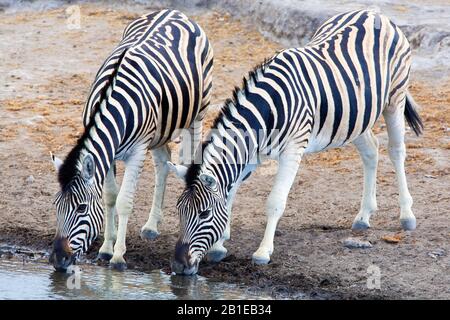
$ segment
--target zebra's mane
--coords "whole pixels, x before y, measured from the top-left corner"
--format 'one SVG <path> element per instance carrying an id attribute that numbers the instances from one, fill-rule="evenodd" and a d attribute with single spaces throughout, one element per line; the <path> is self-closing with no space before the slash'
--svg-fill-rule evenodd
<path id="1" fill-rule="evenodd" d="M 218 129 L 220 124 L 224 124 L 224 120 L 227 118 L 232 118 L 231 111 L 232 108 L 236 108 L 239 104 L 239 95 L 244 95 L 245 96 L 249 94 L 249 87 L 257 82 L 259 76 L 264 74 L 266 67 L 273 60 L 273 56 L 272 58 L 267 58 L 261 63 L 257 65 L 249 72 L 247 77 L 243 77 L 242 87 L 240 88 L 236 86 L 233 90 L 232 97 L 227 99 L 216 117 L 210 130 Z M 191 187 L 199 176 L 201 169 L 201 160 L 191 164 L 188 168 L 185 178 L 187 188 Z M 204 141 L 199 151 L 202 156 L 206 148 L 212 141 L 209 137 Z"/>
<path id="2" fill-rule="evenodd" d="M 211 128 L 212 129 L 217 129 L 220 124 L 223 124 L 224 118 L 231 116 L 231 109 L 239 105 L 239 95 L 247 96 L 249 93 L 249 89 L 252 85 L 256 83 L 260 75 L 264 75 L 265 70 L 268 64 L 272 61 L 274 57 L 269 58 L 265 58 L 263 62 L 257 65 L 250 71 L 246 77 L 244 75 L 241 88 L 236 86 L 233 91 L 232 97 L 227 99 L 221 109 L 219 114 L 216 118 Z"/>
<path id="3" fill-rule="evenodd" d="M 103 87 L 100 92 L 100 98 L 92 110 L 88 124 L 85 126 L 83 134 L 79 137 L 76 144 L 66 157 L 58 172 L 58 180 L 63 191 L 68 188 L 73 180 L 79 173 L 79 167 L 78 167 L 82 151 L 85 147 L 85 141 L 88 139 L 90 130 L 96 125 L 95 120 L 95 116 L 100 109 L 101 103 L 107 99 L 107 94 L 108 90 L 113 84 L 114 80 L 117 75 L 119 68 L 126 51 L 124 50 L 117 61 L 114 69 L 108 79 L 108 84 Z"/>

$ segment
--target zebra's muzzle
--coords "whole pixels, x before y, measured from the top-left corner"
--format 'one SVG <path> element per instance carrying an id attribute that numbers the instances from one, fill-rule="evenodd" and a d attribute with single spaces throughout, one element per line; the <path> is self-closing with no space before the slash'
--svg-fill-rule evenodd
<path id="1" fill-rule="evenodd" d="M 192 263 L 191 258 L 189 252 L 189 244 L 185 243 L 177 242 L 175 250 L 175 254 L 174 258 L 171 263 L 172 272 L 175 272 L 176 274 L 189 275 L 193 275 L 197 273 L 198 269 L 198 262 Z"/>
<path id="2" fill-rule="evenodd" d="M 72 250 L 69 245 L 68 238 L 59 237 L 54 240 L 52 253 L 50 254 L 49 261 L 54 267 L 56 271 L 65 272 L 70 265 L 74 263 L 75 259 L 75 255 L 74 255 Z"/>

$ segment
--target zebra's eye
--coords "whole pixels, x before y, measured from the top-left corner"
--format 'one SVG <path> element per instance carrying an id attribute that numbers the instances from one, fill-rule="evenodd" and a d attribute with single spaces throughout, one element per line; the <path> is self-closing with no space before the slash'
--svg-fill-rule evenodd
<path id="1" fill-rule="evenodd" d="M 87 205 L 85 204 L 80 204 L 77 209 L 77 211 L 76 209 L 77 214 L 85 214 L 87 210 Z"/>
<path id="2" fill-rule="evenodd" d="M 206 210 L 202 212 L 199 215 L 200 219 L 204 219 L 208 218 L 211 212 L 211 210 Z"/>

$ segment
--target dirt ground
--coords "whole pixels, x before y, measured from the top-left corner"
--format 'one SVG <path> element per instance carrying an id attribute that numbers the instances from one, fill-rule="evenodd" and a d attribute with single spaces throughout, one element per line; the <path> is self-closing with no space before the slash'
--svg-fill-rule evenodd
<path id="1" fill-rule="evenodd" d="M 263 235 L 265 223 L 264 202 L 270 190 L 275 170 L 274 162 L 265 163 L 241 188 L 234 204 L 231 240 L 226 244 L 230 255 L 220 264 L 201 263 L 199 274 L 220 281 L 245 284 L 255 291 L 269 292 L 276 298 L 407 298 L 450 299 L 450 294 L 450 219 L 450 160 L 450 79 L 425 79 L 413 74 L 412 94 L 422 107 L 420 112 L 426 127 L 424 136 L 416 137 L 409 130 L 407 136 L 407 174 L 417 220 L 417 231 L 401 232 L 395 175 L 386 151 L 387 134 L 381 123 L 376 129 L 381 146 L 378 179 L 378 211 L 372 218 L 370 231 L 354 235 L 349 228 L 358 211 L 362 188 L 362 164 L 353 146 L 307 156 L 291 192 L 285 213 L 279 224 L 272 261 L 268 266 L 254 266 L 250 255 L 256 250 Z M 119 40 L 126 24 L 140 14 L 152 9 L 137 5 L 133 10 L 93 5 L 81 5 L 81 29 L 69 30 L 66 25 L 67 17 L 64 8 L 11 14 L 0 13 L 0 111 L 0 241 L 43 249 L 49 248 L 55 229 L 55 210 L 52 204 L 58 185 L 48 151 L 64 157 L 82 131 L 81 112 L 90 85 L 99 66 Z M 264 38 L 253 26 L 216 12 L 190 15 L 205 29 L 215 50 L 213 104 L 220 104 L 253 66 L 282 47 Z M 150 209 L 153 186 L 153 168 L 150 156 L 140 181 L 134 213 L 130 218 L 126 258 L 129 267 L 143 270 L 162 269 L 167 271 L 178 232 L 178 219 L 174 204 L 184 185 L 173 176 L 169 177 L 165 215 L 160 230 L 162 235 L 153 242 L 141 241 L 138 231 L 146 221 Z M 346 249 L 341 242 L 350 236 L 368 240 L 374 245 L 372 249 Z M 372 265 L 379 267 L 381 274 L 381 289 L 367 289 L 368 268 Z M 401 240 L 395 244 L 383 241 L 382 236 L 396 236 Z M 101 238 L 90 251 L 88 258 L 95 257 Z M 442 255 L 429 254 L 440 248 Z"/>

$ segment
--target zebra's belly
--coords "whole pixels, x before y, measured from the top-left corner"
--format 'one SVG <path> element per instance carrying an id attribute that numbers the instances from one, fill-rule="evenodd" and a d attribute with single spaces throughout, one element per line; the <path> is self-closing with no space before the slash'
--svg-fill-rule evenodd
<path id="1" fill-rule="evenodd" d="M 333 140 L 330 144 L 330 140 L 326 138 L 318 136 L 319 137 L 312 137 L 309 141 L 307 146 L 304 152 L 307 153 L 315 153 L 323 151 L 329 149 L 341 147 L 353 141 L 356 137 L 352 139 L 344 140 L 346 139 Z"/>
<path id="2" fill-rule="evenodd" d="M 380 116 L 376 117 L 378 118 L 373 118 L 365 128 L 359 128 L 355 131 L 348 137 L 345 135 L 339 135 L 332 137 L 330 131 L 323 131 L 318 134 L 312 134 L 308 142 L 308 144 L 305 150 L 305 153 L 314 153 L 330 149 L 344 146 L 352 142 L 360 136 L 373 128 L 374 125 L 378 120 Z"/>

